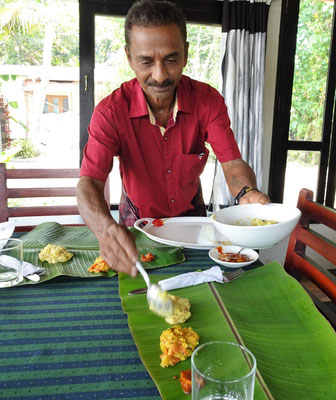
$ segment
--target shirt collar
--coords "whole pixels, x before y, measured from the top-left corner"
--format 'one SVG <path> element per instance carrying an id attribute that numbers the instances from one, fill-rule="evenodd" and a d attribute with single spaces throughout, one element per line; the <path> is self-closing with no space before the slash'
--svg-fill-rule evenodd
<path id="1" fill-rule="evenodd" d="M 191 94 L 189 89 L 190 87 L 190 78 L 183 75 L 177 87 L 177 95 L 175 99 L 174 112 L 174 120 L 176 120 L 176 116 L 179 111 L 187 113 L 191 113 Z M 132 94 L 129 117 L 132 118 L 140 117 L 145 115 L 149 115 L 146 99 L 139 83 L 135 78 L 134 83 Z"/>

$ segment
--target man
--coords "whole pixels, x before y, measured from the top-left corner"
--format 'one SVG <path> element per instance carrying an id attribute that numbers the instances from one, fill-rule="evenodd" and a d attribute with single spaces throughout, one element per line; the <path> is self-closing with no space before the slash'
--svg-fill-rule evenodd
<path id="1" fill-rule="evenodd" d="M 114 269 L 135 276 L 137 272 L 135 266 L 138 256 L 133 236 L 125 226 L 132 226 L 136 219 L 144 217 L 160 218 L 187 215 L 205 215 L 205 208 L 202 196 L 199 177 L 203 170 L 208 156 L 205 141 L 209 142 L 221 164 L 230 190 L 240 203 L 269 203 L 268 197 L 257 190 L 254 172 L 242 159 L 232 132 L 224 100 L 219 93 L 208 85 L 183 76 L 182 72 L 187 62 L 188 46 L 186 39 L 186 22 L 182 13 L 173 3 L 157 1 L 144 0 L 134 3 L 128 13 L 125 23 L 126 55 L 136 78 L 124 84 L 96 106 L 89 127 L 89 140 L 85 148 L 77 194 L 79 209 L 85 222 L 98 238 L 102 258 Z M 112 218 L 103 194 L 105 182 L 112 167 L 113 156 L 119 156 L 123 190 L 119 208 L 120 216 L 119 224 Z"/>

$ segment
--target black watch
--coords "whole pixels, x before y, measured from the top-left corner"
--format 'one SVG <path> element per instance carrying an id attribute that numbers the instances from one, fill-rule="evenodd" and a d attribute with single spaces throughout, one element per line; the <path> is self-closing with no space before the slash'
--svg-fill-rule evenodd
<path id="1" fill-rule="evenodd" d="M 257 190 L 257 191 L 259 190 L 255 187 L 248 186 L 244 186 L 240 191 L 236 197 L 235 196 L 234 203 L 235 205 L 239 205 L 240 199 L 247 193 L 253 190 Z"/>

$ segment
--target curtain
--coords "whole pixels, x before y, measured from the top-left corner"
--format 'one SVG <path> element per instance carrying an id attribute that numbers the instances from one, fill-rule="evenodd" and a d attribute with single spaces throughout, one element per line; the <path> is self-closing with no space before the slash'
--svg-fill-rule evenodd
<path id="1" fill-rule="evenodd" d="M 262 191 L 262 152 L 263 130 L 263 101 L 264 67 L 266 40 L 266 34 L 268 15 L 271 0 L 223 0 L 222 27 L 221 69 L 222 77 L 222 92 L 227 106 L 232 128 L 243 159 L 251 166 L 256 175 L 258 188 Z M 214 211 L 222 207 L 233 203 L 233 198 L 226 184 L 223 172 L 220 164 L 217 159 L 210 205 Z"/>

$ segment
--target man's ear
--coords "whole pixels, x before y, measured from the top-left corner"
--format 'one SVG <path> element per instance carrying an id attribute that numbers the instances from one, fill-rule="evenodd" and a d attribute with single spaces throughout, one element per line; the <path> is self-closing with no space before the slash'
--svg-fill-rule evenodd
<path id="1" fill-rule="evenodd" d="M 133 69 L 132 64 L 132 62 L 130 52 L 127 46 L 125 44 L 124 48 L 127 58 L 129 64 L 132 69 Z"/>
<path id="2" fill-rule="evenodd" d="M 184 54 L 185 58 L 184 63 L 184 67 L 186 66 L 188 59 L 188 58 L 189 42 L 186 42 L 185 45 L 185 52 Z"/>

